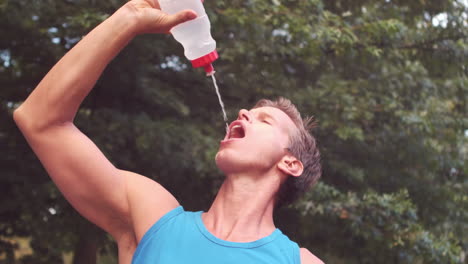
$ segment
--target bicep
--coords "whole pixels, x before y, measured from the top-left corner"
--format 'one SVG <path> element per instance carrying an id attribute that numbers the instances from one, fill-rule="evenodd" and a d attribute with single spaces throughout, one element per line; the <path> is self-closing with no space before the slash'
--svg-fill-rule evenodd
<path id="1" fill-rule="evenodd" d="M 128 217 L 129 207 L 127 197 L 124 177 L 117 168 L 113 166 L 93 142 L 71 123 L 61 124 L 36 133 L 24 133 L 30 145 L 54 182 L 66 198 L 81 215 L 112 234 L 114 234 L 130 222 Z"/>

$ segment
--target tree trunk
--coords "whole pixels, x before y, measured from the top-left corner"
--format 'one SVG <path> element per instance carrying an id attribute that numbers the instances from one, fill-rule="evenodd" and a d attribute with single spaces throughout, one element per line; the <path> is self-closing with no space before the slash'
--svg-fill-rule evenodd
<path id="1" fill-rule="evenodd" d="M 82 231 L 78 241 L 75 247 L 72 264 L 97 264 L 97 253 L 100 246 L 100 241 L 102 241 L 102 235 L 103 235 L 102 231 L 95 226 L 89 223 Z"/>

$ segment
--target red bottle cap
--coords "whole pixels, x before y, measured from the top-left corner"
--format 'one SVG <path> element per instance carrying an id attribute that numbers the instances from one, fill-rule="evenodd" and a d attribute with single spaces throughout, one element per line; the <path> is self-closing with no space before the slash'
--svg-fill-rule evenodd
<path id="1" fill-rule="evenodd" d="M 212 70 L 212 66 L 210 67 L 207 65 L 211 65 L 219 56 L 216 50 L 213 51 L 199 58 L 195 59 L 191 61 L 193 68 L 204 67 L 206 71 L 207 67 L 209 69 L 211 68 Z"/>
<path id="2" fill-rule="evenodd" d="M 214 66 L 213 68 L 212 64 L 207 64 L 209 65 L 205 65 L 204 68 L 204 69 L 207 74 L 207 76 L 209 76 L 213 74 L 214 74 Z"/>

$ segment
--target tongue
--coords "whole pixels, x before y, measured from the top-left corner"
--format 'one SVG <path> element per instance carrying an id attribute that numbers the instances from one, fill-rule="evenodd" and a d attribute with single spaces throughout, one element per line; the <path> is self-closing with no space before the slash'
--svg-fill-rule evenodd
<path id="1" fill-rule="evenodd" d="M 239 129 L 233 129 L 231 132 L 230 138 L 242 138 L 244 137 L 244 133 L 242 129 L 238 128 Z"/>
<path id="2" fill-rule="evenodd" d="M 233 132 L 232 134 L 231 132 L 230 138 L 240 138 L 241 137 L 237 132 Z"/>

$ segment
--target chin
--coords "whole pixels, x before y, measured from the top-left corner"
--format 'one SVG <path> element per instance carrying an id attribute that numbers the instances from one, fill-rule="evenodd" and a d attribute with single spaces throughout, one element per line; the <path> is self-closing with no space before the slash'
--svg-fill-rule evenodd
<path id="1" fill-rule="evenodd" d="M 226 174 L 230 172 L 232 169 L 229 168 L 233 167 L 231 159 L 228 157 L 229 155 L 230 154 L 225 152 L 230 152 L 225 150 L 219 150 L 215 157 L 215 161 L 217 166 L 222 172 Z"/>
<path id="2" fill-rule="evenodd" d="M 235 173 L 238 172 L 243 171 L 245 170 L 247 166 L 246 165 L 244 160 L 244 162 L 238 158 L 240 156 L 239 153 L 234 153 L 234 151 L 230 149 L 224 149 L 219 151 L 216 155 L 215 160 L 217 167 L 225 174 Z"/>
<path id="3" fill-rule="evenodd" d="M 232 149 L 224 149 L 219 151 L 216 155 L 215 160 L 217 166 L 224 174 L 241 173 L 246 172 L 250 172 L 259 171 L 257 172 L 265 171 L 270 169 L 275 165 L 265 161 L 264 160 L 263 164 L 257 155 L 246 155 L 246 153 L 240 153 Z"/>

